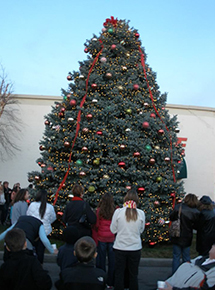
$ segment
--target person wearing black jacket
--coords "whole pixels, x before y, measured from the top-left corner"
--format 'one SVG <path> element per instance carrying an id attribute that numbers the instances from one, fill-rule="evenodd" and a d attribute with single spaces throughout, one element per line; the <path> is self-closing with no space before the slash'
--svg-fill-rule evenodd
<path id="1" fill-rule="evenodd" d="M 96 215 L 92 210 L 87 202 L 83 200 L 83 197 L 84 191 L 82 186 L 78 184 L 75 184 L 72 189 L 72 193 L 73 197 L 72 200 L 66 207 L 63 215 L 62 220 L 66 225 L 67 226 L 74 226 L 78 229 L 79 233 L 79 238 L 83 237 L 84 236 L 91 236 L 92 232 L 91 228 L 86 228 L 83 224 L 79 223 L 81 217 L 85 212 L 88 223 L 92 225 L 96 223 Z"/>
<path id="2" fill-rule="evenodd" d="M 173 256 L 172 269 L 172 273 L 174 273 L 180 265 L 180 259 L 182 254 L 182 262 L 190 262 L 190 247 L 192 242 L 193 234 L 193 229 L 196 229 L 198 222 L 200 213 L 197 208 L 198 202 L 196 195 L 190 193 L 185 196 L 183 203 L 177 204 L 174 209 L 170 216 L 170 221 L 177 220 L 178 216 L 179 209 L 181 206 L 180 225 L 180 237 L 172 237 L 171 240 L 173 244 Z"/>
<path id="3" fill-rule="evenodd" d="M 23 230 L 17 228 L 11 230 L 6 233 L 5 240 L 6 246 L 10 254 L 9 258 L 6 262 L 1 265 L 0 270 L 0 289 L 3 290 L 40 290 L 49 290 L 52 286 L 52 282 L 50 277 L 47 273 L 42 267 L 38 260 L 34 256 L 30 255 L 26 252 L 27 243 L 25 234 Z"/>
<path id="4" fill-rule="evenodd" d="M 213 210 L 213 206 L 212 201 L 209 196 L 207 196 L 203 195 L 199 202 L 200 217 L 197 229 L 197 234 L 196 249 L 200 256 L 201 255 L 208 255 L 208 253 L 211 247 L 215 242 L 215 213 Z"/>

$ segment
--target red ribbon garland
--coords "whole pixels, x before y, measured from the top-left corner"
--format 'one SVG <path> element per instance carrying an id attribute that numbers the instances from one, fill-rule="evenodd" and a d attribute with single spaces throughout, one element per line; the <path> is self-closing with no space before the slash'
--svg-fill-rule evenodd
<path id="1" fill-rule="evenodd" d="M 116 27 L 118 21 L 117 18 L 115 20 L 113 16 L 111 16 L 111 19 L 106 19 L 106 21 L 102 24 L 105 26 L 106 26 L 110 23 L 111 24 L 115 27 Z"/>
<path id="2" fill-rule="evenodd" d="M 71 160 L 72 155 L 72 151 L 74 147 L 76 139 L 78 135 L 80 127 L 81 115 L 81 110 L 79 110 L 77 118 L 76 133 L 73 141 L 69 158 L 68 164 L 68 168 L 66 173 L 55 195 L 55 198 L 53 204 L 54 206 L 56 203 L 58 198 L 59 192 L 61 189 L 63 185 L 66 180 L 69 173 Z M 101 49 L 98 53 L 94 60 L 88 73 L 88 76 L 86 82 L 86 92 L 80 104 L 80 108 L 82 108 L 85 102 L 87 95 L 88 86 L 89 78 L 95 64 L 98 59 L 98 58 L 102 52 L 104 47 L 103 46 L 102 41 L 99 39 L 102 48 Z"/>
<path id="3" fill-rule="evenodd" d="M 169 132 L 169 130 L 168 128 L 162 119 L 160 115 L 155 106 L 152 93 L 148 82 L 147 77 L 145 66 L 144 54 L 143 53 L 140 46 L 139 45 L 139 50 L 141 57 L 141 63 L 144 71 L 144 75 L 146 80 L 147 86 L 149 90 L 150 97 L 152 101 L 153 107 L 156 113 L 162 122 L 165 126 L 166 130 Z M 169 134 L 170 140 L 171 157 L 171 166 L 173 175 L 173 179 L 175 183 L 176 181 L 175 173 L 173 165 L 172 146 L 172 137 L 170 133 Z M 175 199 L 176 199 L 174 196 L 173 203 L 173 209 L 175 205 Z"/>

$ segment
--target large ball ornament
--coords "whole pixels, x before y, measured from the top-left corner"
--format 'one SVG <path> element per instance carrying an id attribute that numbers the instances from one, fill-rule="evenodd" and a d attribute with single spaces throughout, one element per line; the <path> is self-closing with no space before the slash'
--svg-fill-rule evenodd
<path id="1" fill-rule="evenodd" d="M 109 175 L 105 174 L 106 175 L 103 175 L 104 180 L 105 179 L 109 179 L 110 178 Z"/>
<path id="2" fill-rule="evenodd" d="M 92 114 L 87 114 L 86 117 L 88 121 L 92 120 L 93 116 Z"/>
<path id="3" fill-rule="evenodd" d="M 126 113 L 130 115 L 132 112 L 132 110 L 131 109 L 127 109 L 126 112 Z"/>
<path id="4" fill-rule="evenodd" d="M 46 168 L 48 169 L 46 170 L 53 172 L 54 170 L 52 166 L 50 166 Z"/>
<path id="5" fill-rule="evenodd" d="M 102 134 L 103 136 L 103 132 L 101 131 L 97 131 L 96 134 L 101 136 Z"/>
<path id="6" fill-rule="evenodd" d="M 124 144 L 120 144 L 119 146 L 121 151 L 122 150 L 123 151 L 126 147 Z"/>
<path id="7" fill-rule="evenodd" d="M 114 44 L 112 44 L 111 47 L 112 50 L 115 50 L 116 49 L 116 45 Z"/>
<path id="8" fill-rule="evenodd" d="M 106 28 L 102 28 L 102 32 L 106 32 Z"/>
<path id="9" fill-rule="evenodd" d="M 127 185 L 126 188 L 128 190 L 132 189 L 131 188 L 131 186 Z"/>
<path id="10" fill-rule="evenodd" d="M 64 146 L 68 148 L 69 146 L 70 148 L 70 142 L 66 141 L 64 142 Z"/>
<path id="11" fill-rule="evenodd" d="M 135 33 L 135 37 L 138 38 L 139 38 L 140 34 L 139 36 L 139 33 Z"/>
<path id="12" fill-rule="evenodd" d="M 170 195 L 171 197 L 175 197 L 175 193 L 173 191 Z"/>
<path id="13" fill-rule="evenodd" d="M 158 131 L 158 135 L 162 136 L 164 134 L 164 130 L 163 129 L 159 129 Z"/>
<path id="14" fill-rule="evenodd" d="M 160 176 L 159 175 L 156 179 L 157 182 L 161 182 L 162 181 L 162 177 Z"/>
<path id="15" fill-rule="evenodd" d="M 134 90 L 138 90 L 139 89 L 139 85 L 138 84 L 134 84 L 133 87 Z"/>
<path id="16" fill-rule="evenodd" d="M 108 31 L 108 33 L 113 34 L 114 30 L 111 28 L 109 28 Z"/>
<path id="17" fill-rule="evenodd" d="M 37 181 L 41 180 L 40 179 L 40 176 L 37 175 L 33 178 Z"/>
<path id="18" fill-rule="evenodd" d="M 126 66 L 122 66 L 122 71 L 125 72 L 127 71 L 127 67 Z"/>
<path id="19" fill-rule="evenodd" d="M 74 118 L 70 117 L 68 119 L 69 124 L 70 123 L 74 122 Z"/>
<path id="20" fill-rule="evenodd" d="M 93 160 L 93 164 L 98 166 L 100 163 L 100 159 L 99 158 L 95 158 L 97 159 Z"/>
<path id="21" fill-rule="evenodd" d="M 89 51 L 88 47 L 87 49 L 86 47 L 84 50 L 85 53 L 88 53 Z"/>
<path id="22" fill-rule="evenodd" d="M 135 157 L 140 157 L 141 153 L 140 155 L 140 152 L 134 152 L 133 155 Z"/>
<path id="23" fill-rule="evenodd" d="M 166 163 L 170 162 L 170 158 L 169 157 L 165 157 L 165 159 L 164 159 Z"/>
<path id="24" fill-rule="evenodd" d="M 151 151 L 152 147 L 150 145 L 146 145 L 145 148 L 147 151 Z"/>
<path id="25" fill-rule="evenodd" d="M 143 193 L 145 190 L 145 188 L 143 187 L 139 187 L 138 190 L 139 193 Z"/>
<path id="26" fill-rule="evenodd" d="M 84 75 L 80 75 L 79 78 L 79 79 L 84 80 L 85 79 Z"/>
<path id="27" fill-rule="evenodd" d="M 79 175 L 81 178 L 86 176 L 86 173 L 84 171 L 80 171 L 82 172 L 79 172 Z"/>
<path id="28" fill-rule="evenodd" d="M 150 226 L 150 222 L 148 222 L 146 223 L 145 224 L 146 227 Z"/>
<path id="29" fill-rule="evenodd" d="M 68 75 L 67 78 L 68 81 L 71 81 L 72 80 L 72 76 L 70 75 Z"/>
<path id="30" fill-rule="evenodd" d="M 156 116 L 153 112 L 152 114 L 151 112 L 150 117 L 155 119 L 156 117 Z"/>
<path id="31" fill-rule="evenodd" d="M 76 100 L 72 99 L 70 102 L 70 105 L 74 107 L 74 105 L 75 107 L 77 103 Z"/>
<path id="32" fill-rule="evenodd" d="M 156 164 L 155 163 L 155 159 L 154 158 L 150 158 L 149 163 L 152 165 Z"/>
<path id="33" fill-rule="evenodd" d="M 130 128 L 126 128 L 125 131 L 126 132 L 128 133 L 132 131 L 131 130 Z"/>
<path id="34" fill-rule="evenodd" d="M 92 102 L 93 104 L 94 102 L 94 104 L 98 102 L 98 100 L 97 99 L 93 99 Z"/>
<path id="35" fill-rule="evenodd" d="M 149 123 L 146 121 L 145 120 L 142 124 L 142 126 L 144 129 L 148 129 L 149 127 Z"/>
<path id="36" fill-rule="evenodd" d="M 67 94 L 66 98 L 68 99 L 66 100 L 69 100 L 71 96 L 71 93 Z"/>
<path id="37" fill-rule="evenodd" d="M 148 108 L 149 107 L 149 103 L 145 102 L 144 105 L 145 108 Z"/>
<path id="38" fill-rule="evenodd" d="M 62 218 L 63 214 L 63 212 L 59 211 L 57 213 L 57 218 L 60 219 Z"/>
<path id="39" fill-rule="evenodd" d="M 121 45 L 125 45 L 125 41 L 123 40 L 121 41 L 120 42 Z"/>
<path id="40" fill-rule="evenodd" d="M 89 192 L 92 193 L 95 191 L 95 187 L 93 186 L 89 186 L 88 189 Z"/>
<path id="41" fill-rule="evenodd" d="M 85 145 L 83 148 L 82 146 L 82 150 L 81 148 L 82 152 L 86 152 L 85 153 L 89 150 L 88 149 Z"/>
<path id="42" fill-rule="evenodd" d="M 59 112 L 58 116 L 61 118 L 65 117 L 64 116 L 64 112 Z"/>
<path id="43" fill-rule="evenodd" d="M 107 59 L 105 57 L 101 57 L 100 60 L 101 63 L 106 63 Z"/>
<path id="44" fill-rule="evenodd" d="M 60 111 L 64 113 L 66 111 L 65 107 L 62 107 Z"/>
<path id="45" fill-rule="evenodd" d="M 159 218 L 158 223 L 158 224 L 162 226 L 163 224 L 164 226 L 165 220 L 163 218 Z"/>
<path id="46" fill-rule="evenodd" d="M 45 120 L 44 124 L 46 125 L 50 125 L 50 121 L 49 120 Z"/>
<path id="47" fill-rule="evenodd" d="M 83 163 L 82 160 L 78 159 L 76 162 L 76 163 L 78 166 L 82 166 Z"/>
<path id="48" fill-rule="evenodd" d="M 118 88 L 119 91 L 123 91 L 123 86 L 121 85 L 119 85 Z"/>
<path id="49" fill-rule="evenodd" d="M 154 201 L 154 206 L 160 206 L 160 202 L 158 201 Z"/>
<path id="50" fill-rule="evenodd" d="M 39 151 L 44 151 L 45 150 L 45 146 L 44 145 L 40 145 L 39 149 L 41 150 Z"/>
<path id="51" fill-rule="evenodd" d="M 179 127 L 178 129 L 177 127 L 175 130 L 175 133 L 179 133 L 180 131 Z"/>
<path id="52" fill-rule="evenodd" d="M 130 57 L 130 53 L 127 52 L 125 55 L 128 57 Z"/>
<path id="53" fill-rule="evenodd" d="M 87 134 L 89 131 L 89 129 L 87 128 L 83 128 L 82 131 L 83 134 Z"/>
<path id="54" fill-rule="evenodd" d="M 97 84 L 93 83 L 91 86 L 91 88 L 95 90 L 96 88 L 97 90 Z"/>
<path id="55" fill-rule="evenodd" d="M 156 145 L 154 148 L 156 149 L 154 150 L 160 150 L 160 146 Z"/>
<path id="56" fill-rule="evenodd" d="M 110 73 L 106 73 L 105 77 L 107 78 L 105 79 L 111 79 L 112 78 L 112 74 Z"/>
<path id="57" fill-rule="evenodd" d="M 41 168 L 45 168 L 46 166 L 45 162 L 44 164 L 43 162 L 41 165 Z"/>
<path id="58" fill-rule="evenodd" d="M 125 162 L 119 162 L 118 165 L 119 167 L 124 168 L 125 166 Z"/>

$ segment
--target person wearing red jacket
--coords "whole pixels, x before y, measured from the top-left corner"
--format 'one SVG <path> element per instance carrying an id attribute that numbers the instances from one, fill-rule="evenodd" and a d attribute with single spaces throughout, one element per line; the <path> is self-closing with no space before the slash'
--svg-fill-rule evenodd
<path id="1" fill-rule="evenodd" d="M 109 193 L 105 193 L 102 197 L 99 203 L 96 213 L 97 217 L 97 221 L 95 226 L 97 233 L 98 244 L 97 249 L 98 254 L 96 261 L 96 266 L 106 272 L 106 254 L 108 257 L 108 265 L 107 284 L 107 288 L 112 288 L 114 284 L 114 268 L 115 260 L 113 248 L 113 243 L 115 239 L 115 235 L 110 231 L 110 226 L 112 217 L 115 210 L 115 204 L 114 206 L 113 196 Z"/>

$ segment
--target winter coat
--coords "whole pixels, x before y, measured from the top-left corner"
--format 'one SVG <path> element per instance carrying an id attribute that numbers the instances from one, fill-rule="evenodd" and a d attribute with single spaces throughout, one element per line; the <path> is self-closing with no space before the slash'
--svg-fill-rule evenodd
<path id="1" fill-rule="evenodd" d="M 170 215 L 170 220 L 173 221 L 177 219 L 178 215 L 179 207 L 182 206 L 180 218 L 180 237 L 176 238 L 177 237 L 171 238 L 172 243 L 182 247 L 187 247 L 191 246 L 193 235 L 193 229 L 196 229 L 197 227 L 198 222 L 200 213 L 196 208 L 192 208 L 187 205 L 184 203 L 180 204 L 177 204 L 174 209 L 172 213 Z"/>
<path id="2" fill-rule="evenodd" d="M 99 210 L 98 208 L 96 214 L 97 218 L 96 225 L 95 227 L 97 231 L 97 237 L 98 241 L 105 242 L 113 242 L 115 240 L 115 236 L 110 230 L 110 228 L 111 220 L 107 220 L 101 217 L 99 217 Z"/>
<path id="3" fill-rule="evenodd" d="M 49 290 L 52 286 L 52 282 L 50 277 L 46 271 L 42 267 L 40 263 L 36 257 L 28 254 L 24 250 L 17 252 L 11 252 L 10 257 L 6 262 L 1 265 L 0 270 L 0 289 L 3 290 Z"/>
<path id="4" fill-rule="evenodd" d="M 19 201 L 15 203 L 14 203 L 12 211 L 12 215 L 11 220 L 12 224 L 16 223 L 20 216 L 26 215 L 27 209 L 28 209 L 28 205 L 26 201 Z"/>
<path id="5" fill-rule="evenodd" d="M 201 255 L 207 255 L 212 246 L 215 242 L 215 214 L 213 210 L 209 210 L 203 209 L 200 214 L 199 221 L 197 229 L 197 235 L 196 248 L 197 252 Z"/>
<path id="6" fill-rule="evenodd" d="M 42 221 L 45 229 L 46 235 L 48 235 L 52 232 L 52 228 L 51 224 L 56 220 L 56 214 L 54 208 L 51 204 L 47 203 L 45 213 L 42 219 L 41 218 L 39 213 L 39 209 L 41 204 L 41 202 L 32 202 L 29 207 L 27 211 L 27 215 L 30 216 L 36 217 L 38 219 Z"/>
<path id="7" fill-rule="evenodd" d="M 62 219 L 63 222 L 68 226 L 76 226 L 79 232 L 79 238 L 85 236 L 90 236 L 92 235 L 92 231 L 81 224 L 79 222 L 80 219 L 83 214 L 84 210 L 84 205 L 86 202 L 86 213 L 87 219 L 90 224 L 95 224 L 96 222 L 96 215 L 91 209 L 89 204 L 82 199 L 80 198 L 75 198 L 66 206 Z"/>

